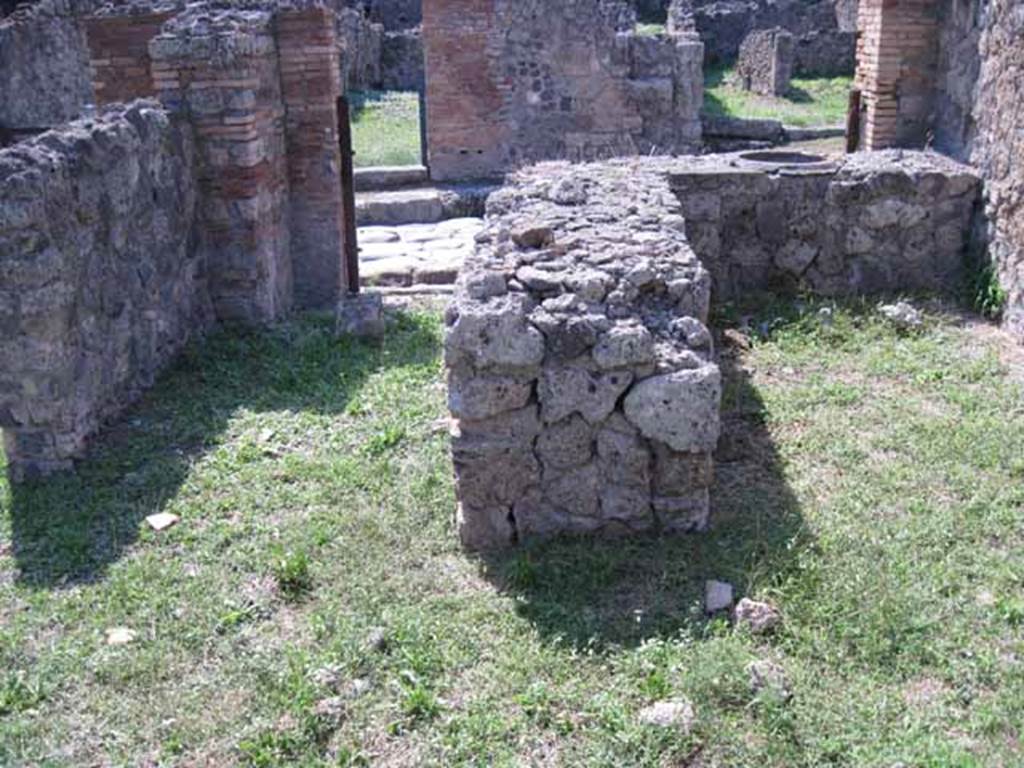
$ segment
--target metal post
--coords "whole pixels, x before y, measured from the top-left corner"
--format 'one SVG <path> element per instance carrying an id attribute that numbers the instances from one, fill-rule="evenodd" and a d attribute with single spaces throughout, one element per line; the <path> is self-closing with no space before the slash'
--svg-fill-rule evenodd
<path id="1" fill-rule="evenodd" d="M 340 96 L 337 101 L 338 131 L 340 154 L 340 176 L 343 216 L 343 246 L 346 271 L 347 291 L 350 295 L 359 294 L 360 288 L 358 247 L 356 228 L 355 195 L 351 125 L 349 104 L 346 96 Z"/>
<path id="2" fill-rule="evenodd" d="M 426 84 L 421 82 L 418 93 L 420 139 L 421 159 L 421 163 L 423 167 L 428 169 L 428 176 L 429 174 L 427 136 Z"/>
<path id="3" fill-rule="evenodd" d="M 848 111 L 846 129 L 846 153 L 853 153 L 857 151 L 860 143 L 861 111 L 861 92 L 858 88 L 850 91 L 849 98 Z"/>

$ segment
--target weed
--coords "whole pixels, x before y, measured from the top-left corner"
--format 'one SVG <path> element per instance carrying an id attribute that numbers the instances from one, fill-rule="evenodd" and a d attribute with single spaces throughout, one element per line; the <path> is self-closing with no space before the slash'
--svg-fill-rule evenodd
<path id="1" fill-rule="evenodd" d="M 273 560 L 272 571 L 278 587 L 281 593 L 290 599 L 297 599 L 312 589 L 313 583 L 308 555 L 303 551 L 288 550 L 277 554 Z"/>

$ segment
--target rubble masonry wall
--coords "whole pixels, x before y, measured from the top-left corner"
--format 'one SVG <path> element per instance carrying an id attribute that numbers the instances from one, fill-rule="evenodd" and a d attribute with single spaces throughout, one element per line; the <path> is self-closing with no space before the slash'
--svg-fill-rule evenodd
<path id="1" fill-rule="evenodd" d="M 196 169 L 194 148 L 188 124 L 165 113 L 156 102 L 139 102 L 107 112 L 97 119 L 75 122 L 0 152 L 0 382 L 0 416 L 11 473 L 16 477 L 66 468 L 103 421 L 137 398 L 189 338 L 205 329 L 211 320 L 203 261 L 195 249 Z"/>
<path id="2" fill-rule="evenodd" d="M 974 164 L 985 178 L 984 237 L 1000 282 L 1007 294 L 1005 325 L 1024 342 L 1024 134 L 1021 130 L 1024 118 L 1024 7 L 1012 0 L 992 0 L 983 4 L 976 0 L 944 0 L 940 4 L 941 31 L 933 131 L 937 147 Z"/>
<path id="3" fill-rule="evenodd" d="M 448 312 L 445 351 L 453 426 L 452 449 L 458 488 L 460 536 L 467 547 L 485 549 L 564 532 L 613 534 L 700 529 L 707 523 L 712 451 L 717 440 L 721 381 L 706 324 L 711 280 L 686 243 L 683 219 L 663 177 L 639 160 L 593 165 L 544 164 L 522 172 L 488 201 L 488 225 L 475 255 L 467 261 Z"/>
<path id="4" fill-rule="evenodd" d="M 764 164 L 744 161 L 742 154 L 698 157 L 669 169 L 671 187 L 681 200 L 690 245 L 714 278 L 715 300 L 732 300 L 754 291 L 800 288 L 824 296 L 846 296 L 907 291 L 955 291 L 963 275 L 964 256 L 970 236 L 972 217 L 982 184 L 972 169 L 937 154 L 898 150 L 850 155 L 838 163 L 826 163 L 817 168 L 774 170 Z"/>

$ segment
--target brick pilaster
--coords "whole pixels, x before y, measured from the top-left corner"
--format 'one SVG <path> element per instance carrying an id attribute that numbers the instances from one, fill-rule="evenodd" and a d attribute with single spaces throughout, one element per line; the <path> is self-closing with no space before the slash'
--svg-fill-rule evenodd
<path id="1" fill-rule="evenodd" d="M 285 113 L 284 123 L 290 196 L 289 211 L 290 237 L 296 305 L 302 309 L 334 307 L 343 294 L 346 284 L 343 253 L 344 228 L 340 180 L 340 158 L 337 115 L 337 99 L 341 92 L 339 55 L 333 13 L 325 7 L 279 12 L 275 24 L 280 66 L 281 90 Z"/>
<path id="2" fill-rule="evenodd" d="M 288 188 L 283 112 L 276 46 L 268 20 L 260 29 L 224 30 L 208 36 L 192 38 L 186 32 L 167 32 L 150 43 L 154 82 L 160 98 L 169 109 L 187 111 L 195 130 L 200 159 L 199 245 L 205 257 L 213 306 L 220 319 L 256 324 L 277 320 L 290 309 L 292 300 L 292 271 L 287 214 Z"/>
<path id="3" fill-rule="evenodd" d="M 870 150 L 896 146 L 919 146 L 924 143 L 937 65 L 938 21 L 937 0 L 861 0 L 858 15 L 858 40 L 856 85 L 861 91 L 865 114 L 862 123 L 862 148 Z"/>

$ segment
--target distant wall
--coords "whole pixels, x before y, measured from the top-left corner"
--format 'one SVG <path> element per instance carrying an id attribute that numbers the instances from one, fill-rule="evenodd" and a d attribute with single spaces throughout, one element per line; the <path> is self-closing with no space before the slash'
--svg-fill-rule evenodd
<path id="1" fill-rule="evenodd" d="M 16 129 L 52 127 L 77 117 L 85 103 L 93 100 L 85 44 L 71 0 L 42 0 L 36 4 L 20 8 L 13 14 L 0 19 L 0 128 Z"/>
<path id="2" fill-rule="evenodd" d="M 140 102 L 105 113 L 99 120 L 76 122 L 0 153 L 0 423 L 14 476 L 65 469 L 104 420 L 135 399 L 189 338 L 206 327 L 212 317 L 206 297 L 204 265 L 195 250 L 196 176 L 195 154 L 189 126 L 165 113 L 156 102 Z"/>
<path id="3" fill-rule="evenodd" d="M 695 25 L 705 46 L 706 60 L 711 64 L 725 64 L 734 61 L 745 38 L 752 31 L 779 27 L 793 33 L 795 40 L 795 73 L 833 76 L 853 74 L 855 66 L 855 29 L 851 17 L 857 7 L 852 0 L 684 0 L 693 4 Z"/>
<path id="4" fill-rule="evenodd" d="M 702 98 L 701 45 L 692 38 L 639 38 L 632 34 L 636 19 L 629 5 L 615 0 L 425 0 L 423 29 L 426 64 L 428 151 L 432 174 L 439 179 L 487 176 L 543 159 L 583 160 L 639 153 L 685 151 L 698 147 L 700 135 L 699 112 Z"/>

